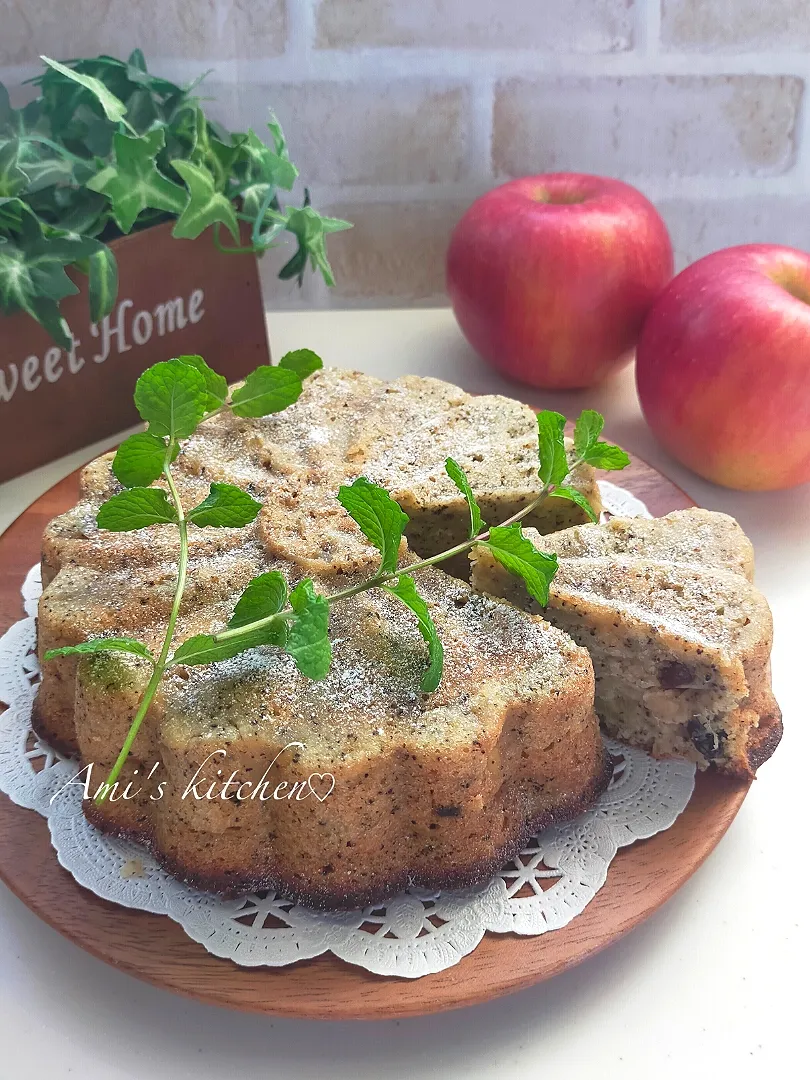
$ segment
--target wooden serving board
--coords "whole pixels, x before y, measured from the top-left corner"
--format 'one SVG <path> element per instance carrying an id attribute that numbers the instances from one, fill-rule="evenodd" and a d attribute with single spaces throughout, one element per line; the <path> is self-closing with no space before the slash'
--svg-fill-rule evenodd
<path id="1" fill-rule="evenodd" d="M 207 1002 L 253 1012 L 331 1020 L 396 1018 L 436 1012 L 482 1002 L 554 976 L 608 946 L 655 911 L 692 875 L 721 839 L 744 799 L 750 783 L 710 773 L 699 774 L 689 806 L 669 830 L 619 851 L 609 868 L 607 882 L 586 909 L 565 928 L 537 937 L 487 934 L 477 949 L 451 969 L 415 980 L 376 976 L 328 954 L 284 968 L 243 968 L 208 953 L 169 918 L 116 906 L 83 889 L 59 864 L 50 843 L 46 821 L 35 812 L 19 808 L 0 793 L 0 878 L 39 917 L 89 953 L 145 981 Z M 23 615 L 19 589 L 25 574 L 38 558 L 41 532 L 49 519 L 76 503 L 79 473 L 74 473 L 37 500 L 0 539 L 0 633 Z M 694 505 L 685 493 L 641 460 L 637 459 L 621 475 L 621 484 L 643 500 L 655 516 Z"/>

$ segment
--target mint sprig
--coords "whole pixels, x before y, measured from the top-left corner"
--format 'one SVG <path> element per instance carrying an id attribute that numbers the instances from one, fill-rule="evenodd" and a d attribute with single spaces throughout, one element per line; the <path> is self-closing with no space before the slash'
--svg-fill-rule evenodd
<path id="1" fill-rule="evenodd" d="M 277 570 L 254 577 L 238 599 L 227 627 L 216 633 L 194 635 L 171 650 L 188 571 L 189 527 L 242 527 L 255 520 L 262 504 L 234 485 L 214 482 L 205 500 L 185 511 L 171 469 L 184 443 L 202 423 L 226 409 L 243 418 L 271 415 L 299 400 L 304 380 L 322 366 L 319 356 L 305 348 L 286 354 L 277 366 L 263 366 L 252 372 L 228 399 L 227 383 L 198 356 L 184 356 L 154 365 L 140 376 L 135 391 L 136 405 L 149 430 L 127 438 L 115 455 L 112 470 L 124 489 L 107 500 L 96 514 L 99 529 L 132 531 L 157 525 L 176 525 L 181 545 L 174 597 L 160 652 L 156 658 L 144 644 L 128 637 L 95 639 L 49 651 L 45 658 L 108 652 L 128 653 L 150 661 L 154 668 L 115 764 L 96 801 L 102 802 L 112 791 L 163 676 L 175 665 L 194 666 L 224 661 L 254 647 L 279 647 L 292 657 L 300 673 L 311 679 L 325 679 L 333 660 L 328 625 L 331 606 L 377 587 L 400 600 L 416 617 L 418 629 L 427 647 L 427 664 L 419 686 L 424 693 L 433 693 L 441 683 L 444 650 L 427 603 L 413 580 L 420 571 L 481 545 L 511 573 L 520 577 L 536 601 L 545 606 L 557 565 L 557 557 L 537 550 L 522 531 L 521 522 L 550 496 L 569 499 L 594 518 L 593 509 L 578 489 L 564 482 L 582 462 L 603 462 L 606 468 L 621 468 L 628 459 L 623 450 L 599 439 L 603 422 L 600 414 L 586 410 L 577 421 L 573 454 L 569 460 L 564 437 L 565 417 L 549 410 L 538 414 L 538 474 L 544 483 L 535 498 L 503 523 L 487 528 L 468 478 L 456 459 L 446 458 L 445 472 L 467 501 L 470 516 L 469 539 L 435 556 L 399 565 L 399 552 L 409 518 L 387 490 L 363 477 L 339 488 L 338 500 L 381 557 L 377 572 L 331 595 L 318 592 L 310 578 L 300 581 L 289 593 L 286 578 Z"/>

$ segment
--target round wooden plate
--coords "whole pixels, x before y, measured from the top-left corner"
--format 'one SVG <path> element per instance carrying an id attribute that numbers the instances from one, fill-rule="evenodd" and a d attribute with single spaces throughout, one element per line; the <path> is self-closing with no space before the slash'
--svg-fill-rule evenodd
<path id="1" fill-rule="evenodd" d="M 719 842 L 743 801 L 749 784 L 713 773 L 699 774 L 690 804 L 669 830 L 620 850 L 609 869 L 607 882 L 584 912 L 563 929 L 538 937 L 487 934 L 477 949 L 449 970 L 415 980 L 379 977 L 327 955 L 282 968 L 242 968 L 207 953 L 202 946 L 190 940 L 172 919 L 114 905 L 83 889 L 61 868 L 51 847 L 46 820 L 0 795 L 0 878 L 39 917 L 88 952 L 118 968 L 151 983 L 204 1001 L 243 1010 L 307 1018 L 372 1019 L 413 1016 L 474 1004 L 527 987 L 573 966 L 619 938 L 656 910 L 687 880 Z M 41 497 L 0 537 L 0 633 L 22 615 L 20 588 L 25 573 L 37 559 L 41 533 L 48 520 L 76 503 L 79 473 L 74 473 Z M 655 515 L 694 505 L 687 495 L 645 463 L 636 458 L 621 477 L 622 486 L 636 493 Z"/>

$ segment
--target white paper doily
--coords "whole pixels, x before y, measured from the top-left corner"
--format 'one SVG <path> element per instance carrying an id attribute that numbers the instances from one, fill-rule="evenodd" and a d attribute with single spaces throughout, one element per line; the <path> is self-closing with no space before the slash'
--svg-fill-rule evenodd
<path id="1" fill-rule="evenodd" d="M 81 811 L 81 787 L 72 786 L 50 805 L 50 797 L 77 773 L 77 766 L 42 743 L 30 729 L 31 711 L 39 674 L 35 653 L 35 615 L 41 584 L 37 567 L 27 575 L 22 592 L 27 617 L 14 624 L 0 640 L 0 700 L 9 706 L 0 717 L 0 787 L 15 803 L 46 816 L 58 861 L 83 886 L 106 900 L 170 917 L 211 953 L 245 966 L 281 966 L 328 952 L 377 974 L 414 978 L 446 969 L 474 950 L 486 932 L 537 935 L 563 927 L 585 908 L 605 882 L 609 865 L 619 848 L 668 828 L 687 805 L 694 786 L 695 765 L 681 760 L 656 761 L 640 751 L 607 741 L 616 763 L 611 784 L 596 806 L 573 822 L 549 828 L 529 842 L 517 858 L 485 885 L 472 890 L 446 891 L 408 890 L 382 906 L 347 912 L 315 913 L 269 891 L 227 901 L 194 890 L 171 877 L 141 846 L 105 836 L 88 824 Z M 606 509 L 613 514 L 650 516 L 642 502 L 622 489 L 604 482 L 600 485 Z"/>

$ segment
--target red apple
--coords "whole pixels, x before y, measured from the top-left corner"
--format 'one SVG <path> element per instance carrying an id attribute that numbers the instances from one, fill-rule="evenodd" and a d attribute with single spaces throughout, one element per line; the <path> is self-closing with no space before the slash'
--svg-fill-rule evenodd
<path id="1" fill-rule="evenodd" d="M 810 255 L 781 245 L 754 244 L 734 247 L 706 256 L 679 274 L 658 299 L 646 321 L 637 350 L 637 382 L 642 409 L 651 428 L 671 454 L 700 475 L 721 485 L 742 490 L 775 490 L 810 481 Z"/>
<path id="2" fill-rule="evenodd" d="M 594 385 L 629 361 L 646 313 L 673 273 L 672 248 L 664 222 L 650 202 L 634 188 L 617 180 L 576 173 L 559 173 L 520 178 L 488 192 L 471 205 L 454 230 L 447 255 L 447 288 L 458 323 L 470 344 L 484 359 L 511 377 L 541 388 L 576 388 Z"/>

